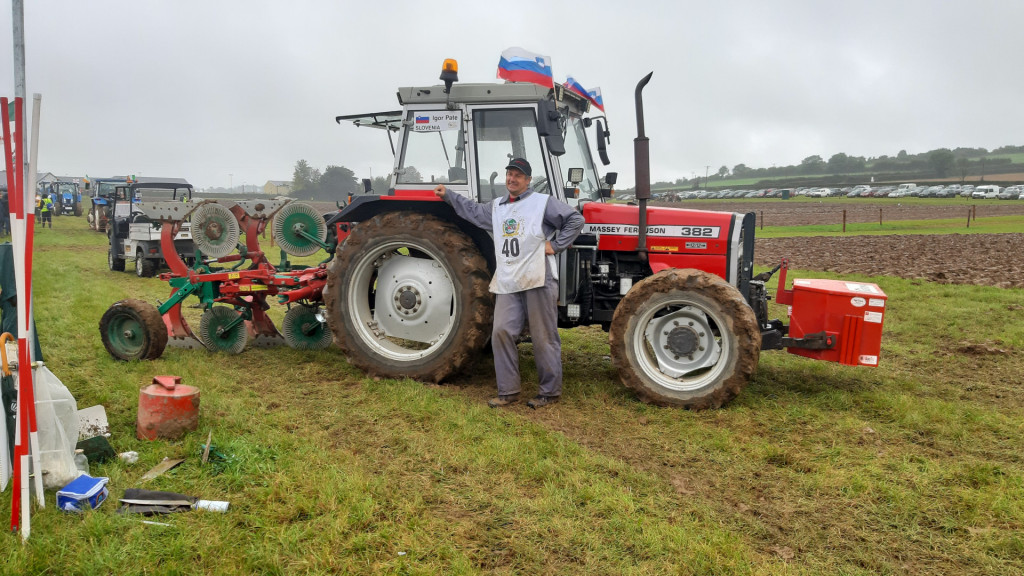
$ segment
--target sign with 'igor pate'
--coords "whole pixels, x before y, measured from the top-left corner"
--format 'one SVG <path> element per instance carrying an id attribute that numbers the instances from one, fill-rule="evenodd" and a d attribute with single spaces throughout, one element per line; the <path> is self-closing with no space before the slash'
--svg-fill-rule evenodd
<path id="1" fill-rule="evenodd" d="M 442 110 L 440 111 L 413 111 L 413 119 L 412 128 L 414 132 L 427 132 L 456 130 L 461 126 L 462 115 L 462 111 L 452 111 Z"/>

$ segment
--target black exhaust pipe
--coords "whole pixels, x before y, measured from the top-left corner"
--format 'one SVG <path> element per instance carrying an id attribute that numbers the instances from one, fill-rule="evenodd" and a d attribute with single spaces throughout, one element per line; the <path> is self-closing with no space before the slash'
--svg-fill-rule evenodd
<path id="1" fill-rule="evenodd" d="M 649 140 L 646 136 L 643 112 L 642 91 L 653 75 L 653 71 L 639 81 L 635 91 L 635 101 L 637 121 L 637 136 L 634 140 L 634 159 L 636 196 L 639 206 L 639 224 L 638 251 L 642 259 L 646 260 L 647 256 L 646 242 L 647 230 L 647 202 L 651 196 L 650 166 L 649 151 Z"/>

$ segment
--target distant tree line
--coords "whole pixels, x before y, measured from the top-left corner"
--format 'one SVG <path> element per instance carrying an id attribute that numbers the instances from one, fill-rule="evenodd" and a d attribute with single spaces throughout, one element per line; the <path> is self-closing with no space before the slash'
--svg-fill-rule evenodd
<path id="1" fill-rule="evenodd" d="M 311 167 L 307 161 L 303 159 L 296 162 L 293 174 L 291 196 L 303 200 L 338 202 L 347 200 L 349 195 L 363 192 L 363 182 L 357 179 L 354 172 L 349 168 L 342 166 L 329 165 L 322 171 L 316 168 Z M 371 180 L 371 189 L 378 194 L 386 193 L 389 186 L 389 180 L 384 177 L 376 177 Z"/>
<path id="2" fill-rule="evenodd" d="M 905 150 L 901 150 L 894 156 L 885 155 L 873 158 L 837 153 L 826 160 L 819 155 L 810 156 L 794 165 L 753 168 L 741 163 L 733 167 L 721 166 L 717 172 L 708 175 L 708 179 L 758 179 L 768 181 L 819 175 L 836 177 L 846 175 L 862 177 L 873 176 L 877 179 L 885 179 L 905 177 L 930 178 L 945 178 L 956 177 L 962 180 L 969 176 L 982 176 L 1024 169 L 1024 165 L 1016 164 L 1004 155 L 1024 153 L 1024 146 L 1007 145 L 994 149 L 960 147 L 955 149 L 941 148 L 917 154 L 910 154 Z M 691 179 L 678 179 L 674 182 L 661 181 L 652 184 L 652 188 L 696 188 L 706 184 L 704 176 L 698 175 Z"/>

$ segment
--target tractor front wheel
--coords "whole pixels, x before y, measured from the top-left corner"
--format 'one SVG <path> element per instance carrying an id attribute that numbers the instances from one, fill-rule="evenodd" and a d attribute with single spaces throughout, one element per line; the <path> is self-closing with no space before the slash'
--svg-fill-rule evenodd
<path id="1" fill-rule="evenodd" d="M 693 409 L 717 408 L 735 397 L 753 376 L 759 360 L 761 337 L 756 316 L 736 288 L 714 275 L 691 269 L 668 269 L 653 275 L 637 283 L 617 306 L 610 329 L 611 355 L 622 382 L 637 393 L 642 400 L 655 404 L 680 406 Z"/>
<path id="2" fill-rule="evenodd" d="M 485 260 L 471 239 L 452 223 L 430 215 L 408 212 L 395 212 L 376 216 L 355 226 L 329 266 L 329 275 L 324 294 L 330 328 L 337 343 L 353 364 L 371 375 L 387 377 L 407 377 L 430 382 L 439 382 L 458 372 L 471 362 L 490 337 L 494 300 L 488 290 L 490 274 Z"/>
<path id="3" fill-rule="evenodd" d="M 128 299 L 114 303 L 102 316 L 99 325 L 101 336 L 104 346 L 114 359 L 123 361 L 156 359 L 160 357 L 168 341 L 167 329 L 157 308 L 149 303 L 135 299 Z"/>

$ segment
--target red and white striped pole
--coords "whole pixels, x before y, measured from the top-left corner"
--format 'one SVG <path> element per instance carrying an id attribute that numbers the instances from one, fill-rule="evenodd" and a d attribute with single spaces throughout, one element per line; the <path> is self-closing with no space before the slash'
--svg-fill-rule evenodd
<path id="1" fill-rule="evenodd" d="M 30 364 L 29 390 L 32 396 L 28 408 L 29 439 L 37 501 L 40 508 L 45 507 L 45 497 L 42 479 L 41 454 L 39 440 L 34 388 L 34 364 Z M 32 295 L 32 259 L 34 251 L 34 238 L 33 233 L 34 209 L 29 223 L 24 246 L 26 265 L 24 280 L 24 287 L 27 298 L 27 317 L 25 326 L 26 342 L 30 354 L 34 351 L 36 339 L 34 318 L 34 299 Z M 38 147 L 40 116 L 41 94 L 33 94 L 33 100 L 29 166 L 26 185 L 26 198 L 34 197 L 37 183 Z"/>
<path id="2" fill-rule="evenodd" d="M 18 403 L 15 446 L 13 457 L 13 481 L 11 530 L 21 529 L 23 539 L 27 539 L 30 533 L 30 456 L 37 495 L 41 505 L 45 502 L 43 492 L 39 454 L 38 432 L 35 413 L 32 361 L 33 350 L 31 273 L 32 267 L 32 236 L 34 225 L 31 197 L 35 178 L 30 175 L 26 184 L 24 166 L 24 101 L 20 98 L 14 99 L 14 115 L 15 131 L 11 133 L 8 99 L 4 98 L 0 100 L 2 108 L 5 155 L 5 165 L 8 171 L 9 202 L 12 222 L 12 242 L 18 302 Z M 34 124 L 38 125 L 38 110 L 34 114 Z"/>

